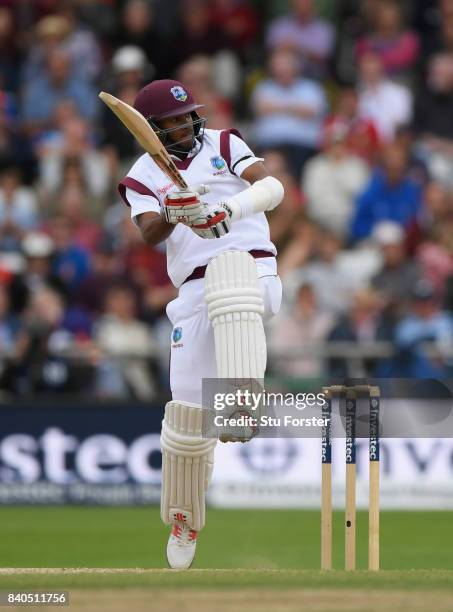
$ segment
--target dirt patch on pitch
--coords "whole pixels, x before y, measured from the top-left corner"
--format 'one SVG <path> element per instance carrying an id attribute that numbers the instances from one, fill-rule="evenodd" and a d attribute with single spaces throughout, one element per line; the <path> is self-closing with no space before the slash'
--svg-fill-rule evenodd
<path id="1" fill-rule="evenodd" d="M 361 612 L 365 609 L 369 612 L 381 612 L 384 606 L 397 612 L 435 610 L 439 612 L 445 612 L 453 610 L 453 594 L 435 591 L 427 592 L 419 591 L 405 592 L 401 591 L 335 590 L 298 589 L 273 591 L 255 589 L 210 591 L 193 590 L 139 589 L 129 589 L 95 590 L 70 590 L 70 604 L 69 608 L 71 612 L 123 612 L 128 609 L 137 612 L 182 612 L 213 612 L 224 612 L 250 610 L 256 610 L 260 612 L 300 612 L 300 610 L 318 612 Z M 64 608 L 40 606 L 41 611 L 51 612 Z M 23 610 L 23 606 L 9 609 Z"/>

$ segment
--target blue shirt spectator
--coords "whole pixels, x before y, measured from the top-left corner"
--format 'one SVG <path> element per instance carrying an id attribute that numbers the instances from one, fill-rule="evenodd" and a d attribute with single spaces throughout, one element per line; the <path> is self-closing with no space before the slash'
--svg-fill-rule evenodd
<path id="1" fill-rule="evenodd" d="M 421 280 L 416 283 L 413 292 L 412 312 L 400 321 L 396 329 L 395 336 L 396 344 L 400 351 L 398 360 L 397 375 L 402 377 L 421 378 L 441 378 L 447 376 L 450 364 L 448 357 L 442 357 L 443 349 L 451 350 L 453 343 L 453 319 L 451 314 L 441 311 L 433 290 L 427 281 Z M 432 343 L 439 349 L 439 356 L 432 360 L 423 347 L 423 343 Z"/>
<path id="2" fill-rule="evenodd" d="M 285 87 L 271 80 L 267 80 L 258 85 L 254 93 L 252 102 L 253 106 L 259 107 L 260 101 L 274 103 L 275 107 L 274 111 L 266 116 L 262 116 L 254 123 L 254 140 L 257 144 L 269 146 L 277 145 L 283 142 L 287 143 L 300 144 L 315 148 L 319 143 L 323 122 L 323 117 L 327 107 L 323 90 L 317 83 L 306 79 L 297 79 L 289 86 Z M 307 116 L 297 115 L 296 110 L 298 108 L 307 108 Z M 290 106 L 294 107 L 294 112 L 287 110 Z M 281 104 L 281 108 L 276 107 Z"/>
<path id="3" fill-rule="evenodd" d="M 54 112 L 58 104 L 69 99 L 74 101 L 78 111 L 82 117 L 89 121 L 93 120 L 98 110 L 98 102 L 95 90 L 89 83 L 75 77 L 70 72 L 70 62 L 68 56 L 63 51 L 55 50 L 49 55 L 46 74 L 34 80 L 25 88 L 22 113 L 24 121 L 29 124 L 28 127 L 33 129 L 47 129 L 52 126 Z"/>
<path id="4" fill-rule="evenodd" d="M 53 271 L 56 276 L 60 278 L 67 287 L 71 290 L 75 290 L 87 276 L 89 271 L 89 257 L 87 252 L 75 245 L 71 245 L 64 251 L 57 252 L 53 264 Z"/>
<path id="5" fill-rule="evenodd" d="M 64 217 L 57 217 L 52 221 L 51 228 L 51 232 L 55 245 L 55 251 L 52 266 L 52 273 L 60 279 L 70 294 L 77 290 L 81 283 L 88 275 L 90 271 L 90 257 L 87 251 L 75 244 L 73 237 L 73 228 L 68 220 Z"/>
<path id="6" fill-rule="evenodd" d="M 375 171 L 363 193 L 358 197 L 356 210 L 352 221 L 350 234 L 353 241 L 364 239 L 370 236 L 376 224 L 381 221 L 392 221 L 406 227 L 411 223 L 420 211 L 422 191 L 419 185 L 407 175 L 407 154 L 397 145 L 388 145 L 384 157 L 384 169 Z"/>
<path id="7" fill-rule="evenodd" d="M 316 81 L 298 77 L 298 63 L 293 51 L 277 50 L 269 57 L 269 66 L 270 78 L 258 84 L 252 95 L 251 105 L 256 118 L 252 127 L 254 143 L 262 148 L 281 147 L 291 148 L 288 152 L 288 164 L 295 164 L 294 175 L 299 178 L 301 166 L 317 149 L 320 141 L 324 118 L 327 108 L 327 104 L 323 88 Z"/>

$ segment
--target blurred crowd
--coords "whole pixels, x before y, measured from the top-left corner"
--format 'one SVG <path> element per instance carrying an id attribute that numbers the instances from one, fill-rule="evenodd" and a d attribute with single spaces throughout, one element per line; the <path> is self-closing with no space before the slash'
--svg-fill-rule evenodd
<path id="1" fill-rule="evenodd" d="M 279 251 L 279 269 L 284 288 L 284 306 L 269 328 L 269 371 L 278 376 L 298 378 L 333 376 L 445 377 L 453 368 L 453 0 L 108 0 L 0 0 L 0 389 L 9 394 L 89 392 L 99 397 L 150 399 L 167 387 L 169 332 L 164 306 L 176 295 L 166 273 L 164 246 L 146 247 L 117 193 L 117 185 L 141 150 L 96 94 L 103 89 L 131 104 L 143 84 L 155 78 L 175 77 L 191 89 L 213 129 L 235 126 L 285 186 L 285 200 L 270 216 L 271 236 Z M 351 346 L 357 349 L 352 358 L 328 347 Z"/>

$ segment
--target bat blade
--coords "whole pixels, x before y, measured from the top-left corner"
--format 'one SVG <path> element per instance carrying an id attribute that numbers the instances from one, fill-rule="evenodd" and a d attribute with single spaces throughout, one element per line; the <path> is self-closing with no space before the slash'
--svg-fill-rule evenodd
<path id="1" fill-rule="evenodd" d="M 182 190 L 188 190 L 188 186 L 176 167 L 173 161 L 153 130 L 146 120 L 136 109 L 108 93 L 103 91 L 99 93 L 99 97 L 112 111 L 125 126 L 138 142 L 148 153 L 163 172 Z"/>

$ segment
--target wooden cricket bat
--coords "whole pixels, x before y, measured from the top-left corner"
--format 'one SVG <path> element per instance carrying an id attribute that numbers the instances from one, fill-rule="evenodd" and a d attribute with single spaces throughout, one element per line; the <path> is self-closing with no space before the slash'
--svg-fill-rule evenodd
<path id="1" fill-rule="evenodd" d="M 181 190 L 188 190 L 188 186 L 176 167 L 173 161 L 161 142 L 145 118 L 134 108 L 110 94 L 102 91 L 99 94 L 100 99 L 105 103 L 126 127 L 144 149 L 152 158 L 159 167 Z"/>

